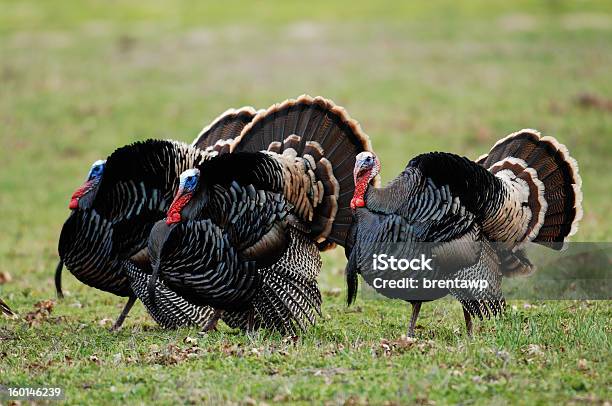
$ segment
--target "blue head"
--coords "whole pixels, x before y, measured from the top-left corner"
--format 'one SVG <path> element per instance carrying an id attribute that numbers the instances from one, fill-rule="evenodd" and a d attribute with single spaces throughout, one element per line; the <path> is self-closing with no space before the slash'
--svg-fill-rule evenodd
<path id="1" fill-rule="evenodd" d="M 105 160 L 97 160 L 92 166 L 89 172 L 85 183 L 74 192 L 70 201 L 69 208 L 73 210 L 80 208 L 87 208 L 91 203 L 101 179 L 103 174 L 106 162 Z"/>
<path id="2" fill-rule="evenodd" d="M 106 160 L 98 160 L 93 163 L 93 164 L 88 174 L 88 178 L 87 181 L 99 181 L 104 171 L 106 163 Z"/>
<path id="3" fill-rule="evenodd" d="M 181 213 L 192 198 L 198 186 L 200 175 L 200 171 L 197 169 L 190 169 L 183 172 L 180 176 L 178 190 L 172 203 L 168 211 L 166 219 L 166 223 L 170 225 L 171 224 L 180 222 L 182 220 Z"/>

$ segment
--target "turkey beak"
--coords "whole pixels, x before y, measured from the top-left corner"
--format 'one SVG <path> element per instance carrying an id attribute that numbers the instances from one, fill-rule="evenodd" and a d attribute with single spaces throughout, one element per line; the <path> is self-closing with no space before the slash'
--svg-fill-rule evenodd
<path id="1" fill-rule="evenodd" d="M 174 197 L 172 204 L 173 205 L 177 202 L 184 193 L 184 188 L 181 184 L 178 189 Z"/>
<path id="2" fill-rule="evenodd" d="M 364 166 L 365 161 L 358 161 L 356 165 L 355 166 L 353 174 L 354 174 L 354 180 L 356 184 L 358 179 L 359 179 L 371 169 L 365 165 Z"/>
<path id="3" fill-rule="evenodd" d="M 356 183 L 362 172 L 362 167 L 363 161 L 357 161 L 355 166 L 354 169 L 353 174 L 355 183 Z"/>

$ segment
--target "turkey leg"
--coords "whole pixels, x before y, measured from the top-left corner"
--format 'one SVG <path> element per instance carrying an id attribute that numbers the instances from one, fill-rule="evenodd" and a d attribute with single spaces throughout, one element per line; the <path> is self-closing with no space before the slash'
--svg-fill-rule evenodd
<path id="1" fill-rule="evenodd" d="M 410 323 L 407 334 L 407 337 L 414 337 L 414 331 L 416 324 L 417 318 L 418 318 L 422 303 L 421 301 L 411 301 L 412 309 Z"/>
<path id="2" fill-rule="evenodd" d="M 255 309 L 253 308 L 249 311 L 248 315 L 247 324 L 246 329 L 247 327 L 247 332 L 250 336 L 255 330 Z"/>
<path id="3" fill-rule="evenodd" d="M 60 299 L 64 299 L 64 295 L 62 289 L 62 282 L 61 278 L 63 266 L 64 264 L 62 260 L 60 260 L 56 268 L 55 275 L 55 284 L 57 297 Z"/>
<path id="4" fill-rule="evenodd" d="M 130 296 L 124 308 L 116 321 L 110 330 L 112 332 L 117 331 L 122 325 L 131 309 L 135 303 L 137 298 L 134 296 Z"/>
<path id="5" fill-rule="evenodd" d="M 472 331 L 473 325 L 471 316 L 469 312 L 464 308 L 463 307 L 463 311 L 466 327 L 467 331 L 467 335 L 470 337 L 472 337 Z"/>

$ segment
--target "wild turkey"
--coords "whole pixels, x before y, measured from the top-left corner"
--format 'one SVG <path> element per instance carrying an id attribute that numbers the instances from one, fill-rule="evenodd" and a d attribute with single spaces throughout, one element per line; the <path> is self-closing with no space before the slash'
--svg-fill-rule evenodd
<path id="1" fill-rule="evenodd" d="M 11 317 L 13 317 L 16 315 L 2 299 L 0 299 L 0 309 L 4 315 Z"/>
<path id="2" fill-rule="evenodd" d="M 441 276 L 469 280 L 487 280 L 489 287 L 482 291 L 471 288 L 451 288 L 425 292 L 423 288 L 404 291 L 402 298 L 411 302 L 413 308 L 408 334 L 412 336 L 422 302 L 451 294 L 462 303 L 468 334 L 472 331 L 471 316 L 482 318 L 501 313 L 505 305 L 501 289 L 501 277 L 529 273 L 535 269 L 524 252 L 524 244 L 531 241 L 559 249 L 567 238 L 575 233 L 582 214 L 581 182 L 576 161 L 570 157 L 567 148 L 552 137 L 542 137 L 535 130 L 521 130 L 497 142 L 488 154 L 474 162 L 453 154 L 436 152 L 420 155 L 410 161 L 405 170 L 384 188 L 369 187 L 381 168 L 375 155 L 366 151 L 358 155 L 354 171 L 355 191 L 351 204 L 355 211 L 355 221 L 346 248 L 348 262 L 346 271 L 349 305 L 354 301 L 357 290 L 357 274 L 361 274 L 367 282 L 372 282 L 379 274 L 371 262 L 377 247 L 393 245 L 405 255 L 418 254 L 424 242 L 434 243 L 431 253 L 439 263 L 448 263 Z M 410 274 L 416 279 L 431 276 L 431 271 L 420 271 Z"/>
<path id="3" fill-rule="evenodd" d="M 287 334 L 296 334 L 315 322 L 322 300 L 316 283 L 321 264 L 317 248 L 326 249 L 336 242 L 345 240 L 352 220 L 349 204 L 353 193 L 352 170 L 357 153 L 371 150 L 369 139 L 343 109 L 320 97 L 302 96 L 274 106 L 256 116 L 231 146 L 232 153 L 219 156 L 181 174 L 180 186 L 166 219 L 155 224 L 149 239 L 149 252 L 154 271 L 149 286 L 153 287 L 159 277 L 164 284 L 192 303 L 214 307 L 217 318 L 230 311 L 246 315 L 240 322 L 249 330 L 261 327 Z"/>
<path id="4" fill-rule="evenodd" d="M 240 130 L 255 116 L 255 110 L 249 107 L 236 110 L 228 110 L 200 133 L 191 146 L 177 141 L 148 140 L 120 148 L 103 161 L 94 162 L 86 181 L 73 195 L 69 207 L 72 211 L 62 229 L 58 248 L 61 260 L 57 267 L 55 280 L 58 296 L 63 296 L 61 289 L 61 271 L 64 264 L 82 283 L 121 296 L 128 296 L 129 300 L 112 329 L 119 328 L 135 302 L 140 287 L 148 283 L 146 246 L 147 238 L 154 223 L 163 218 L 172 200 L 181 172 L 228 148 L 226 140 L 240 134 Z M 210 309 L 194 308 L 161 285 L 157 287 L 160 297 L 160 303 L 169 305 L 165 312 L 152 314 L 153 318 L 163 326 L 170 327 L 187 324 L 198 324 L 210 314 Z"/>

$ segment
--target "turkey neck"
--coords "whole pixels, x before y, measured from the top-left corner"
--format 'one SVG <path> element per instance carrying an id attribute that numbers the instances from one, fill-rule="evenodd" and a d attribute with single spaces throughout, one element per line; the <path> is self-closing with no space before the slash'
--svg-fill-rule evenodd
<path id="1" fill-rule="evenodd" d="M 203 213 L 207 208 L 208 199 L 209 193 L 208 189 L 204 186 L 195 191 L 189 199 L 189 200 L 182 209 L 180 213 L 181 217 L 181 222 L 184 222 L 192 220 L 197 220 L 203 218 Z"/>

